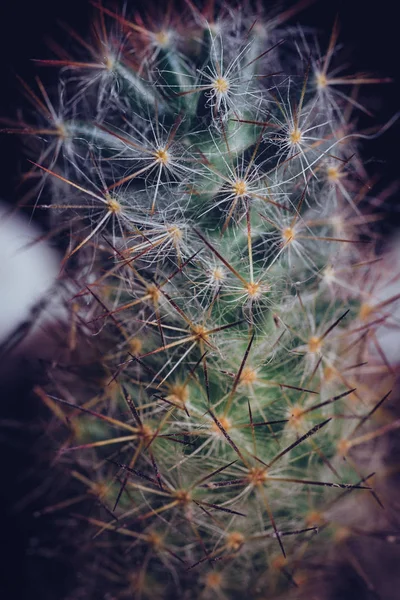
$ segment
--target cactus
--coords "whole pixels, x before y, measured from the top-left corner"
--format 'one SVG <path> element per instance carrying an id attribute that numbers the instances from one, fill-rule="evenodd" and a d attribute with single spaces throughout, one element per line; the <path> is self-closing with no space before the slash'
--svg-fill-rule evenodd
<path id="1" fill-rule="evenodd" d="M 389 430 L 379 410 L 390 389 L 393 374 L 379 344 L 378 329 L 389 324 L 395 296 L 380 303 L 376 290 L 376 235 L 369 224 L 379 218 L 369 204 L 368 178 L 359 155 L 359 143 L 369 135 L 356 131 L 355 116 L 361 106 L 353 92 L 360 84 L 380 82 L 364 75 L 340 75 L 336 61 L 337 24 L 323 55 L 310 36 L 285 24 L 298 7 L 267 18 L 261 9 L 214 8 L 212 1 L 200 9 L 187 0 L 181 12 L 171 7 L 148 16 L 109 8 L 98 2 L 93 44 L 74 35 L 78 56 L 37 61 L 40 66 L 60 67 L 58 106 L 38 80 L 38 91 L 27 90 L 37 110 L 37 123 L 8 129 L 37 138 L 42 145 L 31 166 L 46 197 L 55 228 L 67 231 L 61 281 L 76 281 L 68 323 L 68 349 L 51 365 L 49 386 L 36 390 L 60 422 L 57 460 L 68 469 L 78 495 L 63 502 L 96 534 L 91 544 L 104 559 L 119 597 L 149 598 L 270 597 L 302 582 L 300 563 L 321 540 L 329 546 L 346 533 L 329 520 L 329 510 L 347 496 L 378 499 L 363 447 Z M 89 509 L 96 498 L 98 510 Z"/>

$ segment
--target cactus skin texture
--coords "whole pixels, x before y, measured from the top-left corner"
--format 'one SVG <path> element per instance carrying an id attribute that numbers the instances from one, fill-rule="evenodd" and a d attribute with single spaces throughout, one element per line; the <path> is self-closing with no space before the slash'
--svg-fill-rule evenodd
<path id="1" fill-rule="evenodd" d="M 216 7 L 210 2 L 200 9 L 188 0 L 179 9 L 172 6 L 143 15 L 97 4 L 93 43 L 75 36 L 77 56 L 38 61 L 40 67 L 60 67 L 59 100 L 51 99 L 38 79 L 39 90 L 28 92 L 37 110 L 37 123 L 8 130 L 35 137 L 41 146 L 34 162 L 55 226 L 68 232 L 62 281 L 77 281 L 70 307 L 67 352 L 55 357 L 48 387 L 36 389 L 58 420 L 58 460 L 69 473 L 77 496 L 66 493 L 64 504 L 95 537 L 91 542 L 103 594 L 112 589 L 112 598 L 269 598 L 306 584 L 308 557 L 351 536 L 351 524 L 338 525 L 331 516 L 344 499 L 379 502 L 371 473 L 380 462 L 379 447 L 386 431 L 395 428 L 381 408 L 392 384 L 393 372 L 379 346 L 379 328 L 390 326 L 390 312 L 398 297 L 380 302 L 375 234 L 369 225 L 380 217 L 372 211 L 367 176 L 358 152 L 359 143 L 368 136 L 356 131 L 354 120 L 360 107 L 354 90 L 363 83 L 380 83 L 363 75 L 341 75 L 336 58 L 337 24 L 333 28 L 329 47 L 321 55 L 312 37 L 286 24 L 298 8 L 266 16 L 261 9 Z"/>

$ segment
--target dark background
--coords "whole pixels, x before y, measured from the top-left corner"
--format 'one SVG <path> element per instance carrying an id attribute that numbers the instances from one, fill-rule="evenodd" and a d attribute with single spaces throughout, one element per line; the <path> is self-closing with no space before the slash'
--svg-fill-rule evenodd
<path id="1" fill-rule="evenodd" d="M 42 522 L 32 517 L 32 506 L 16 514 L 11 508 L 33 485 L 32 479 L 27 480 L 20 476 L 32 466 L 32 454 L 29 449 L 36 441 L 36 434 L 27 427 L 40 410 L 40 405 L 29 392 L 33 373 L 25 369 L 16 383 L 5 385 L 0 382 L 0 534 L 2 555 L 0 559 L 0 595 L 3 600 L 61 600 L 74 578 L 67 565 L 51 555 L 41 557 L 31 553 L 32 540 L 41 532 Z M 366 127 L 378 123 L 385 124 L 400 108 L 399 80 L 400 76 L 399 21 L 394 0 L 381 0 L 368 3 L 364 0 L 317 0 L 313 5 L 300 13 L 293 21 L 317 28 L 324 46 L 329 38 L 335 15 L 339 15 L 341 26 L 340 41 L 350 49 L 349 55 L 353 69 L 393 77 L 396 82 L 380 86 L 368 86 L 363 97 L 370 97 L 377 119 L 362 118 L 360 125 Z M 63 20 L 83 34 L 88 30 L 89 16 L 92 10 L 87 0 L 61 0 L 50 2 L 43 0 L 0 0 L 0 116 L 15 117 L 17 108 L 25 103 L 15 79 L 16 72 L 30 83 L 37 71 L 30 59 L 51 57 L 45 41 L 46 37 L 59 38 L 58 20 Z M 400 145 L 400 127 L 398 122 L 381 137 L 365 144 L 365 155 L 374 159 L 368 166 L 371 174 L 379 170 L 382 175 L 382 187 L 399 178 Z M 12 136 L 0 135 L 0 199 L 14 203 L 18 198 L 17 183 L 26 163 L 19 140 Z M 388 217 L 382 231 L 385 236 L 394 235 L 400 224 L 398 205 L 395 195 L 388 206 Z M 2 435 L 1 419 L 21 419 L 26 425 L 12 433 L 14 444 L 9 445 L 10 434 Z M 51 69 L 40 69 L 40 76 L 49 81 L 54 80 L 55 72 Z M 348 598 L 361 598 L 349 584 Z M 46 537 L 57 539 L 56 530 L 46 532 Z M 128 0 L 128 5 L 137 6 L 136 0 Z M 346 595 L 344 591 L 340 597 L 345 600 Z"/>

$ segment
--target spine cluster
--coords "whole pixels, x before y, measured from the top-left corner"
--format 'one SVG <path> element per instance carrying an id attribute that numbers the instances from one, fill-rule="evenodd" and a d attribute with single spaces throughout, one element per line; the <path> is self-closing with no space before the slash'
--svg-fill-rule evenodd
<path id="1" fill-rule="evenodd" d="M 343 75 L 336 58 L 337 24 L 323 53 L 310 36 L 286 24 L 296 9 L 268 17 L 257 11 L 207 5 L 201 9 L 187 0 L 182 10 L 170 8 L 147 15 L 114 11 L 98 2 L 92 42 L 69 31 L 78 46 L 74 58 L 60 50 L 57 59 L 38 61 L 41 66 L 60 67 L 58 101 L 49 95 L 38 78 L 38 90 L 26 89 L 37 110 L 37 124 L 19 124 L 14 130 L 37 138 L 39 149 L 33 164 L 56 229 L 66 232 L 65 278 L 81 282 L 70 304 L 68 331 L 69 362 L 64 354 L 51 366 L 49 387 L 38 392 L 60 421 L 58 459 L 69 471 L 77 497 L 65 496 L 74 515 L 89 526 L 103 576 L 119 594 L 111 597 L 156 598 L 265 598 L 305 582 L 312 548 L 351 536 L 351 525 L 342 526 L 333 520 L 334 508 L 350 495 L 359 502 L 377 501 L 371 467 L 371 443 L 379 464 L 378 445 L 388 425 L 380 409 L 390 389 L 393 374 L 379 341 L 380 331 L 391 324 L 391 310 L 398 297 L 381 300 L 380 289 L 387 274 L 380 272 L 371 223 L 381 218 L 369 203 L 371 192 L 358 148 L 365 135 L 356 131 L 354 120 L 361 105 L 355 92 L 362 84 L 379 82 L 364 75 Z"/>

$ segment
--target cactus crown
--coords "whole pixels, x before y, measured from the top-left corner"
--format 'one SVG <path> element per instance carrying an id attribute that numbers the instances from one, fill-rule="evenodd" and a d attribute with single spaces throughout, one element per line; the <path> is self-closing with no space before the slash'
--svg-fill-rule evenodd
<path id="1" fill-rule="evenodd" d="M 370 495 L 371 482 L 350 455 L 363 442 L 361 429 L 370 425 L 369 411 L 385 392 L 386 377 L 378 389 L 366 383 L 372 365 L 384 371 L 369 336 L 385 309 L 375 296 L 371 276 L 374 255 L 363 166 L 357 152 L 358 138 L 352 120 L 357 105 L 351 86 L 364 82 L 354 77 L 340 78 L 333 66 L 337 31 L 335 26 L 328 50 L 321 56 L 304 33 L 284 27 L 293 10 L 268 19 L 262 15 L 225 7 L 215 10 L 210 2 L 201 11 L 187 0 L 184 13 L 148 16 L 115 12 L 99 3 L 93 45 L 75 35 L 81 54 L 40 63 L 60 67 L 60 111 L 42 88 L 31 94 L 43 123 L 20 132 L 36 134 L 44 143 L 35 162 L 52 197 L 50 208 L 57 224 L 69 228 L 65 264 L 84 284 L 72 303 L 68 340 L 71 353 L 86 339 L 83 381 L 65 373 L 65 357 L 52 370 L 52 388 L 42 394 L 58 416 L 67 417 L 68 436 L 60 457 L 80 487 L 81 503 L 96 496 L 100 505 L 98 515 L 75 509 L 98 531 L 93 546 L 110 560 L 109 572 L 135 597 L 207 597 L 264 597 L 295 584 L 299 565 L 319 538 L 333 539 L 336 529 L 329 526 L 329 510 L 345 495 Z"/>

